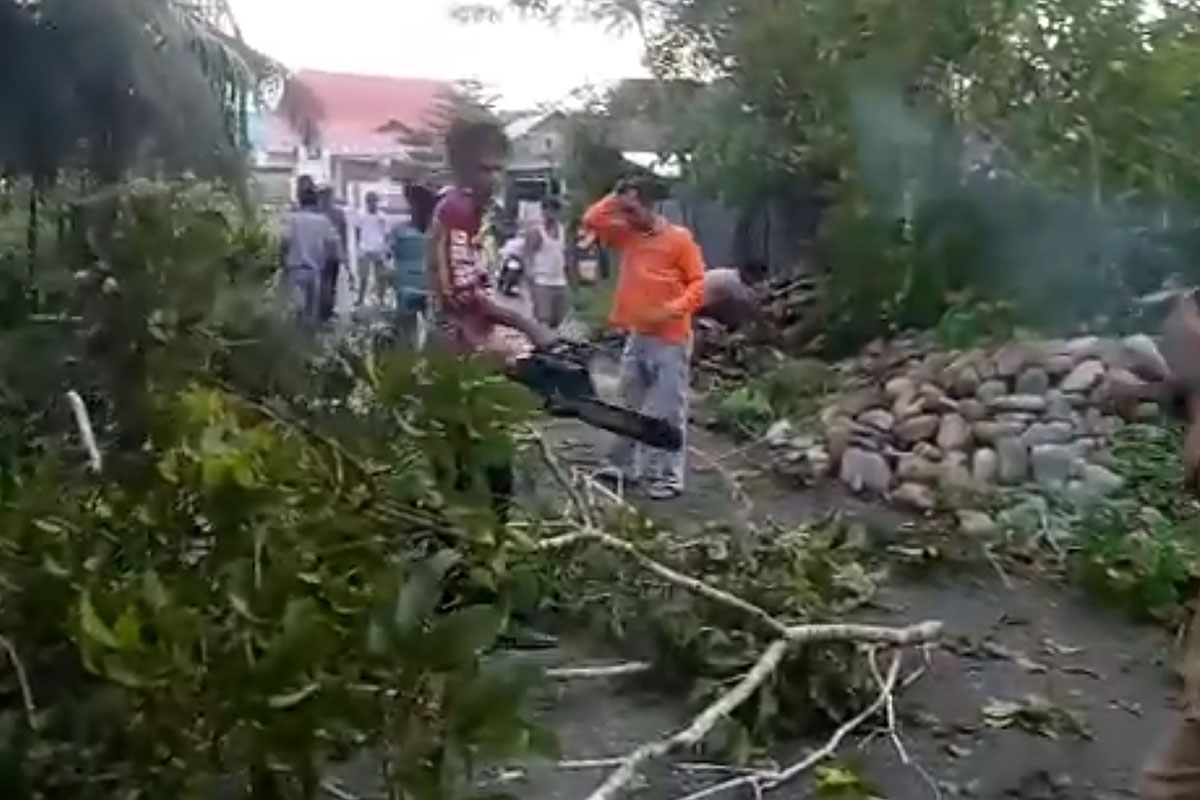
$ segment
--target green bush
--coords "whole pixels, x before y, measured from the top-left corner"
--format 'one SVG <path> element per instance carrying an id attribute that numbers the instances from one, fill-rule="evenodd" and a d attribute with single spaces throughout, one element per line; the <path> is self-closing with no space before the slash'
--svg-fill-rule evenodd
<path id="1" fill-rule="evenodd" d="M 10 797 L 203 797 L 314 798 L 329 767 L 367 752 L 374 756 L 382 783 L 415 799 L 466 795 L 474 767 L 552 744 L 525 719 L 521 698 L 536 675 L 485 659 L 513 609 L 512 542 L 495 522 L 482 472 L 514 455 L 513 429 L 532 408 L 525 393 L 478 364 L 345 349 L 318 358 L 311 343 L 280 322 L 263 290 L 274 247 L 254 219 L 213 187 L 138 183 L 90 200 L 78 210 L 66 267 L 78 277 L 53 324 L 17 324 L 3 340 L 6 463 L 0 491 L 0 621 L 9 658 L 0 687 L 0 785 Z M 86 398 L 104 458 L 102 474 L 89 475 L 60 392 L 73 387 Z"/>

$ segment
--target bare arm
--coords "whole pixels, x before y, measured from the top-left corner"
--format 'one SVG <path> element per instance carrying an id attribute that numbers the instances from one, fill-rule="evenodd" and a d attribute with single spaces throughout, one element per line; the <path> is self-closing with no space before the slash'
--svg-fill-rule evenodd
<path id="1" fill-rule="evenodd" d="M 619 198 L 614 194 L 609 194 L 588 208 L 583 217 L 582 222 L 584 228 L 592 233 L 602 244 L 613 247 L 620 247 L 633 232 L 631 227 L 621 212 Z"/>

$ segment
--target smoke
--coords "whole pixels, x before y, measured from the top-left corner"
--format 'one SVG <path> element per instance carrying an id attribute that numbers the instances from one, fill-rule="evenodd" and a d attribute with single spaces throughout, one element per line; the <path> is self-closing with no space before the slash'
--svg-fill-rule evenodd
<path id="1" fill-rule="evenodd" d="M 1027 323 L 1048 331 L 1068 332 L 1129 327 L 1138 323 L 1136 297 L 1162 287 L 1176 273 L 1188 271 L 1200 243 L 1185 202 L 1169 197 L 1106 198 L 1092 187 L 1052 185 L 1034 175 L 1007 152 L 1003 143 L 982 130 L 952 126 L 913 108 L 898 91 L 877 80 L 857 80 L 851 84 L 850 103 L 859 177 L 882 224 L 898 224 L 921 269 L 936 271 L 943 291 L 971 290 L 991 299 L 1010 301 Z"/>

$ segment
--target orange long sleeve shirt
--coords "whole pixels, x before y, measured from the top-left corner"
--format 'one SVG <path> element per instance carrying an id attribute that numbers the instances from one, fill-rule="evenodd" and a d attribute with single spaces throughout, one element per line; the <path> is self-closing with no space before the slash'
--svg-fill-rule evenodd
<path id="1" fill-rule="evenodd" d="M 686 342 L 691 333 L 693 316 L 703 303 L 705 268 L 701 251 L 688 229 L 667 222 L 654 232 L 642 232 L 631 227 L 620 211 L 618 197 L 610 194 L 589 208 L 583 217 L 583 224 L 601 243 L 618 251 L 621 257 L 617 285 L 609 322 L 619 329 L 648 335 L 674 342 Z M 671 311 L 675 316 L 662 323 L 651 323 L 650 318 L 661 310 Z"/>

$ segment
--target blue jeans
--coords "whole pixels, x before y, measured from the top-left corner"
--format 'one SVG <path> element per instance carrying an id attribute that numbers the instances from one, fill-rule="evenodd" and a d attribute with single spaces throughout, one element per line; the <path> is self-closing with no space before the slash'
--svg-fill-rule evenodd
<path id="1" fill-rule="evenodd" d="M 650 447 L 628 439 L 618 439 L 609 455 L 610 463 L 634 480 L 643 479 L 652 484 L 667 486 L 680 491 L 684 488 L 686 469 L 685 461 L 690 369 L 690 343 L 672 342 L 632 332 L 627 338 L 620 362 L 619 389 L 622 402 L 626 407 L 652 417 L 664 419 L 677 426 L 684 433 L 684 444 L 677 453 Z"/>

